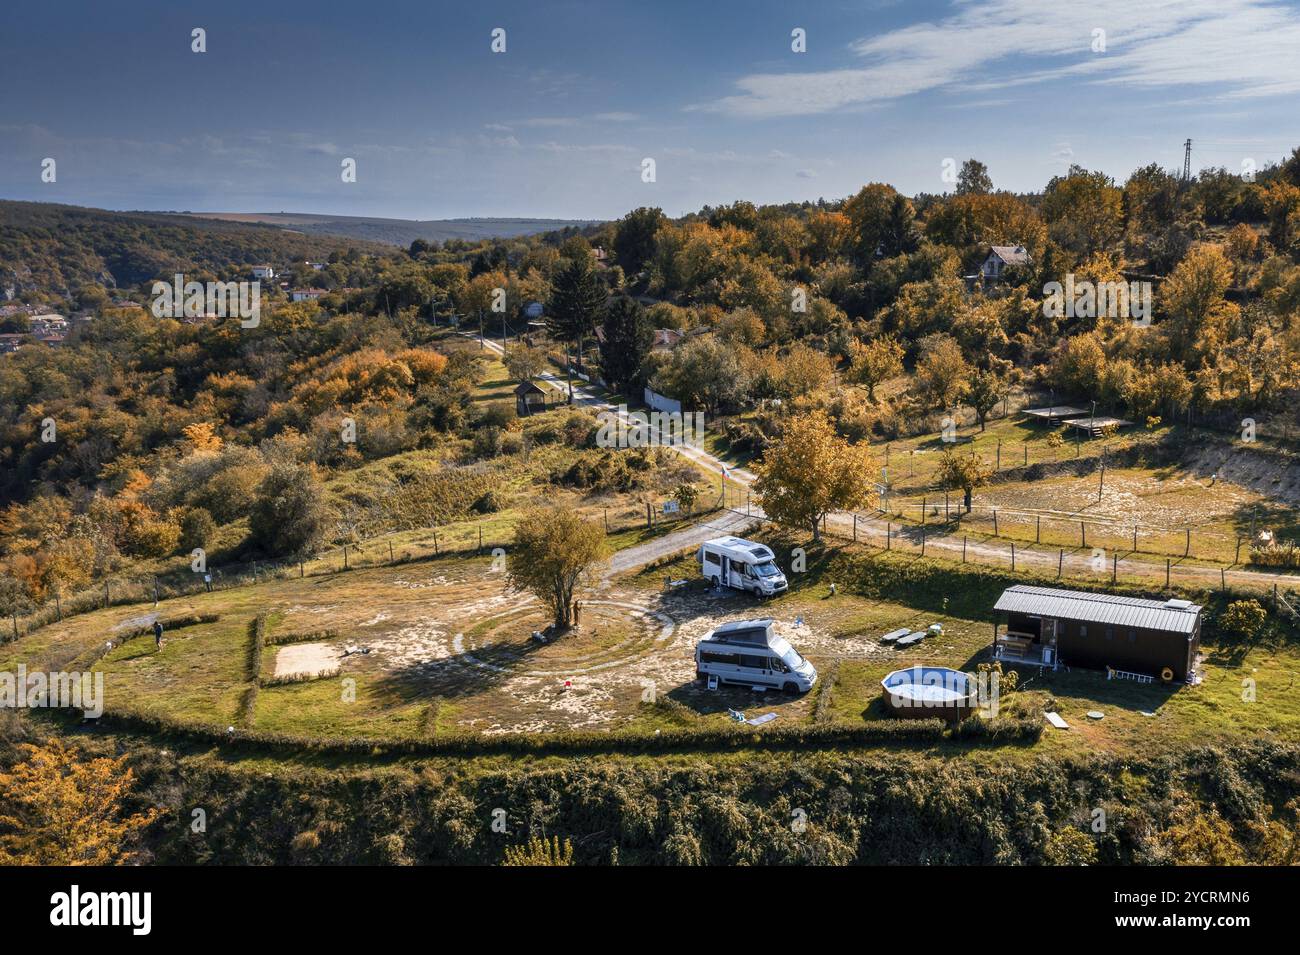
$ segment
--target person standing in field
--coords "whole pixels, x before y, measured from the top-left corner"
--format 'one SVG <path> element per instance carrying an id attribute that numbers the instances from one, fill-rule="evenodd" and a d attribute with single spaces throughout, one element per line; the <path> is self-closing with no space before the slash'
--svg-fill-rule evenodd
<path id="1" fill-rule="evenodd" d="M 156 620 L 153 625 L 153 629 L 156 645 L 156 650 L 160 651 L 161 650 L 164 628 L 160 621 Z"/>

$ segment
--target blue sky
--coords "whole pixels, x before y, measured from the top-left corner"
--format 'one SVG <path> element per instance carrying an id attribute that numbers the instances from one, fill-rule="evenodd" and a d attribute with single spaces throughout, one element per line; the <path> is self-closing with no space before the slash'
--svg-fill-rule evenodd
<path id="1" fill-rule="evenodd" d="M 444 3 L 428 0 L 187 3 L 179 0 L 9 4 L 0 38 L 0 196 L 126 209 L 311 212 L 420 218 L 480 215 L 612 219 L 639 205 L 657 205 L 674 214 L 740 198 L 761 202 L 843 197 L 870 181 L 888 181 L 907 193 L 945 191 L 944 159 L 986 161 L 998 187 L 1036 189 L 1073 162 L 1123 177 L 1148 161 L 1181 168 L 1183 139 L 1193 138 L 1193 166 L 1241 167 L 1279 159 L 1300 141 L 1300 5 L 1266 0 L 982 0 L 863 0 L 851 3 L 627 3 L 615 2 Z M 56 158 L 58 182 L 39 181 L 44 157 Z M 207 30 L 207 53 L 190 52 L 194 27 Z M 791 30 L 806 30 L 807 53 L 791 52 Z M 341 182 L 340 162 L 357 161 L 357 182 Z M 506 53 L 491 52 L 491 30 L 506 30 Z M 657 182 L 641 182 L 641 161 L 655 159 Z M 1093 51 L 1096 30 L 1105 30 L 1105 51 Z"/>

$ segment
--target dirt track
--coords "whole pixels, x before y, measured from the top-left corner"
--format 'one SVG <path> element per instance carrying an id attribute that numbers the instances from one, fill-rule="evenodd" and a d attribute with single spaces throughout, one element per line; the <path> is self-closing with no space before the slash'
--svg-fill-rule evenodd
<path id="1" fill-rule="evenodd" d="M 627 549 L 611 564 L 610 573 L 622 573 L 722 533 L 731 533 L 765 516 L 755 505 L 747 516 L 736 511 L 734 523 L 721 516 L 691 529 L 674 532 L 661 540 Z M 1210 589 L 1225 583 L 1241 588 L 1295 587 L 1300 584 L 1300 575 L 1192 564 L 1173 559 L 1170 574 L 1170 584 Z M 1062 577 L 1092 577 L 1103 581 L 1110 578 L 1112 553 L 1105 553 L 1103 569 L 1095 569 L 1092 549 L 1067 551 L 1060 563 Z M 1137 578 L 1163 584 L 1165 577 L 1164 561 L 1120 554 L 1116 574 L 1127 579 Z M 720 459 L 699 448 L 672 446 L 675 450 L 717 474 L 726 469 L 728 478 L 740 487 L 747 487 L 755 478 L 750 472 L 725 465 Z M 1051 574 L 1056 571 L 1060 557 L 1056 549 L 1015 544 L 1015 565 Z M 968 542 L 964 545 L 967 561 L 1011 567 L 1012 543 Z M 947 559 L 961 559 L 963 544 L 961 537 L 930 532 L 925 537 L 926 555 L 937 552 Z M 888 527 L 883 519 L 858 517 L 856 539 L 884 547 Z M 917 554 L 920 550 L 920 529 L 909 526 L 894 529 L 894 547 Z M 576 382 L 573 389 L 574 403 L 615 414 L 617 409 Z M 853 516 L 839 513 L 828 518 L 837 536 L 853 536 Z M 567 390 L 567 383 L 554 374 L 543 375 L 543 383 L 559 390 Z M 483 344 L 498 356 L 504 351 L 500 344 L 486 339 Z"/>

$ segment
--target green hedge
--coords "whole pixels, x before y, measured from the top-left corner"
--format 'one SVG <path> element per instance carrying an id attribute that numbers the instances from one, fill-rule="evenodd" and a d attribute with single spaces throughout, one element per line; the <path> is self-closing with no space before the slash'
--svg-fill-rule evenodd
<path id="1" fill-rule="evenodd" d="M 215 744 L 231 744 L 345 755 L 388 756 L 421 755 L 540 755 L 619 753 L 651 753 L 673 751 L 721 751 L 743 749 L 821 749 L 888 744 L 928 746 L 954 740 L 1023 743 L 1036 741 L 1042 733 L 1042 721 L 1035 719 L 968 720 L 953 725 L 938 719 L 911 720 L 895 719 L 858 724 L 839 723 L 774 727 L 761 730 L 739 726 L 664 730 L 652 734 L 641 731 L 592 732 L 520 733 L 489 736 L 460 734 L 433 739 L 396 739 L 353 737 L 303 737 L 278 733 L 185 724 L 151 714 L 117 711 L 104 713 L 99 722 L 109 726 Z"/>

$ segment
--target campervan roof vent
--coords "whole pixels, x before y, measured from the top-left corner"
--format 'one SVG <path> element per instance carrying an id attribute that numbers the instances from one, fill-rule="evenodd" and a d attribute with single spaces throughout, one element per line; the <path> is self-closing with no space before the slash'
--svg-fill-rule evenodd
<path id="1" fill-rule="evenodd" d="M 1181 599 L 1169 599 L 1163 605 L 1166 609 L 1177 610 L 1188 610 L 1192 605 L 1189 600 Z"/>

